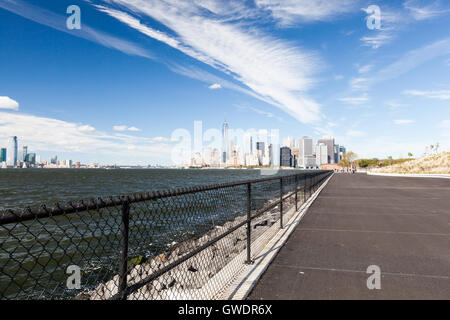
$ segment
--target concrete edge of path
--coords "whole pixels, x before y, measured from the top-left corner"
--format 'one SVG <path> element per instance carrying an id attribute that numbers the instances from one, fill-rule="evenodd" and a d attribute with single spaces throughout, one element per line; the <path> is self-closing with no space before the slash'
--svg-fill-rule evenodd
<path id="1" fill-rule="evenodd" d="M 332 174 L 321 186 L 301 207 L 297 213 L 291 218 L 284 229 L 280 229 L 274 237 L 265 245 L 263 250 L 258 255 L 253 265 L 245 265 L 239 274 L 219 298 L 221 300 L 245 300 L 251 292 L 261 277 L 275 258 L 279 251 L 285 244 L 294 230 L 305 215 L 310 207 L 321 193 L 333 176 Z"/>
<path id="2" fill-rule="evenodd" d="M 435 178 L 446 179 L 450 179 L 450 174 L 405 174 L 385 173 L 377 173 L 367 172 L 367 175 L 376 176 L 398 177 L 403 177 L 422 178 Z"/>

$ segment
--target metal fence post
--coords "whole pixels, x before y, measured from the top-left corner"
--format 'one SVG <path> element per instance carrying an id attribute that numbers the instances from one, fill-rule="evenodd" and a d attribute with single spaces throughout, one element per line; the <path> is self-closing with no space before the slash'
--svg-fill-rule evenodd
<path id="1" fill-rule="evenodd" d="M 127 199 L 122 205 L 122 212 L 120 244 L 120 259 L 119 264 L 120 262 L 119 271 L 119 300 L 126 300 L 127 296 L 127 284 L 128 262 L 128 251 L 129 229 L 129 215 L 130 209 L 129 200 Z"/>
<path id="2" fill-rule="evenodd" d="M 280 229 L 283 229 L 283 178 L 280 178 Z"/>
<path id="3" fill-rule="evenodd" d="M 251 259 L 251 183 L 248 183 L 247 186 L 247 259 L 246 264 L 253 264 L 253 262 Z"/>
<path id="4" fill-rule="evenodd" d="M 295 210 L 297 213 L 298 209 L 298 175 L 296 175 L 295 178 L 295 189 L 296 187 L 295 192 Z"/>

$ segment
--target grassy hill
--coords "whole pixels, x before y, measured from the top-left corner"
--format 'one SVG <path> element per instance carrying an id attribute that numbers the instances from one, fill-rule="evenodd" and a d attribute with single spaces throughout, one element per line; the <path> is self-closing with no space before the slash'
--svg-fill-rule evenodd
<path id="1" fill-rule="evenodd" d="M 450 174 L 450 152 L 443 152 L 443 153 L 409 161 L 406 162 L 372 170 L 372 172 L 384 173 L 419 174 Z"/>

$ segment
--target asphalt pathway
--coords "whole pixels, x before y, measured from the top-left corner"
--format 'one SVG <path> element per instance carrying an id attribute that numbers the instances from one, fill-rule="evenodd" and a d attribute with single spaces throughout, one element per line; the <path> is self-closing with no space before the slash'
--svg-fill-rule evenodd
<path id="1" fill-rule="evenodd" d="M 248 300 L 275 300 L 328 299 L 450 299 L 450 179 L 408 178 L 340 174 L 336 174 L 331 180 L 314 203 L 250 294 Z M 380 283 L 381 289 L 368 290 L 367 281 L 372 274 L 367 273 L 368 266 L 378 266 L 381 272 Z"/>

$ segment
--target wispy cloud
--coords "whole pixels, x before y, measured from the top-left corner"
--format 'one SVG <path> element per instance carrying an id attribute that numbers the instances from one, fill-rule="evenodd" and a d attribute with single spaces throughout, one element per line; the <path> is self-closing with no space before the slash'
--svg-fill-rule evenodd
<path id="1" fill-rule="evenodd" d="M 211 85 L 210 84 L 209 89 L 213 90 L 220 89 L 223 87 L 219 84 L 217 83 L 216 83 Z"/>
<path id="2" fill-rule="evenodd" d="M 5 96 L 0 96 L 0 109 L 4 109 L 17 111 L 19 108 L 19 103 L 9 97 Z"/>
<path id="3" fill-rule="evenodd" d="M 419 21 L 431 19 L 450 13 L 450 7 L 442 5 L 441 1 L 406 0 L 401 8 L 395 7 L 391 5 L 380 5 L 381 13 L 381 28 L 378 30 L 372 30 L 365 36 L 361 38 L 363 45 L 372 47 L 373 49 L 377 49 L 391 42 L 399 36 L 400 31 L 406 30 L 408 26 Z M 364 12 L 369 13 L 367 9 L 363 8 Z"/>
<path id="4" fill-rule="evenodd" d="M 395 61 L 376 72 L 371 74 L 371 76 L 364 84 L 367 88 L 381 82 L 394 79 L 413 70 L 419 66 L 429 61 L 436 59 L 436 58 L 450 54 L 450 38 L 446 38 L 420 48 L 408 52 L 404 54 Z"/>
<path id="5" fill-rule="evenodd" d="M 100 131 L 89 125 L 76 123 L 44 117 L 40 117 L 32 115 L 6 112 L 0 112 L 0 145 L 6 145 L 8 136 L 12 134 L 16 135 L 19 139 L 20 143 L 31 146 L 35 150 L 39 152 L 57 152 L 61 153 L 68 152 L 91 154 L 96 156 L 104 155 L 111 161 L 115 161 L 132 163 L 136 163 L 135 159 L 139 158 L 143 161 L 151 161 L 158 157 L 164 157 L 169 158 L 173 146 L 165 140 L 160 140 L 153 138 L 138 137 L 127 135 L 110 135 Z M 123 152 L 127 150 L 133 150 L 129 157 Z M 120 153 L 120 157 L 116 156 Z"/>
<path id="6" fill-rule="evenodd" d="M 329 20 L 334 17 L 348 12 L 355 8 L 358 1 L 356 0 L 317 0 L 313 1 L 309 0 L 256 0 L 255 2 L 258 7 L 270 11 L 272 15 L 275 19 L 279 20 L 281 25 L 292 25 L 301 22 L 305 22 Z"/>
<path id="7" fill-rule="evenodd" d="M 410 13 L 415 20 L 425 20 L 437 17 L 446 14 L 450 12 L 449 8 L 442 6 L 440 1 L 436 1 L 430 2 L 431 1 L 412 0 L 408 0 L 403 3 L 403 5 Z"/>
<path id="8" fill-rule="evenodd" d="M 119 125 L 117 126 L 113 126 L 113 130 L 116 131 L 120 132 L 129 131 L 134 132 L 138 132 L 142 131 L 142 130 L 133 126 L 129 127 L 125 125 Z"/>
<path id="9" fill-rule="evenodd" d="M 162 42 L 222 72 L 238 81 L 251 91 L 280 108 L 302 122 L 310 122 L 320 119 L 320 106 L 305 94 L 315 83 L 313 76 L 318 68 L 318 57 L 312 53 L 294 46 L 288 42 L 274 38 L 253 27 L 249 30 L 241 23 L 234 23 L 220 15 L 219 5 L 220 1 L 210 0 L 210 6 L 216 6 L 215 15 L 205 14 L 203 6 L 196 2 L 188 4 L 184 2 L 172 0 L 165 1 L 149 0 L 109 0 L 107 4 L 119 6 L 121 10 L 104 6 L 96 7 L 102 12 L 106 13 L 129 26 L 146 35 Z M 161 23 L 170 30 L 171 35 L 154 30 L 142 21 L 137 19 L 135 15 L 156 20 Z"/>
<path id="10" fill-rule="evenodd" d="M 84 23 L 81 30 L 69 30 L 66 26 L 66 21 L 67 17 L 55 13 L 49 10 L 38 7 L 20 0 L 2 0 L 0 3 L 0 7 L 13 13 L 35 22 L 72 35 L 89 41 L 94 42 L 109 48 L 115 49 L 130 55 L 134 55 L 149 58 L 153 57 L 151 53 L 147 50 L 134 43 L 127 41 L 92 28 Z"/>
<path id="11" fill-rule="evenodd" d="M 411 90 L 405 90 L 407 91 L 402 92 L 407 95 L 416 96 L 420 96 L 432 99 L 446 100 L 450 100 L 450 90 L 427 91 Z"/>
<path id="12" fill-rule="evenodd" d="M 368 96 L 367 95 L 363 95 L 365 96 L 353 97 L 340 98 L 339 101 L 350 104 L 355 105 L 359 105 L 367 103 L 369 100 Z"/>
<path id="13" fill-rule="evenodd" d="M 383 45 L 389 42 L 393 39 L 393 36 L 389 34 L 384 33 L 380 33 L 372 36 L 365 36 L 361 38 L 361 42 L 362 40 L 366 46 L 369 46 L 375 49 L 377 49 Z"/>
<path id="14" fill-rule="evenodd" d="M 400 119 L 398 120 L 394 120 L 394 123 L 398 125 L 400 125 L 411 124 L 415 122 L 415 120 L 404 119 Z"/>

